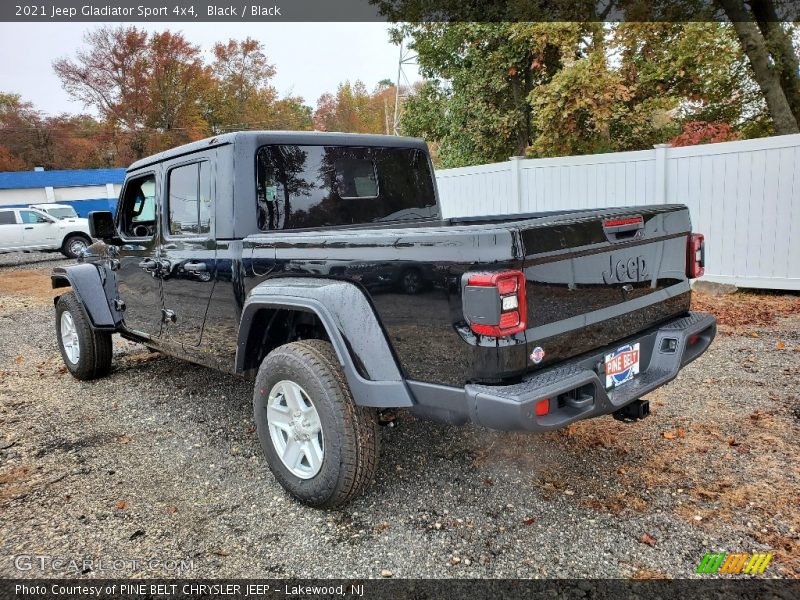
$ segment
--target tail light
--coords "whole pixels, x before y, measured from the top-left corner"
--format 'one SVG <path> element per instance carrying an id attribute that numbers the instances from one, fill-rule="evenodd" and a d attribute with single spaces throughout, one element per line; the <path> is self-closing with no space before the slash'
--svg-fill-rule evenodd
<path id="1" fill-rule="evenodd" d="M 469 275 L 464 293 L 465 316 L 475 334 L 497 337 L 509 336 L 526 330 L 526 310 L 525 277 L 521 271 L 506 271 L 497 273 L 478 273 Z"/>
<path id="2" fill-rule="evenodd" d="M 691 279 L 701 277 L 704 273 L 704 262 L 705 258 L 704 235 L 694 233 L 689 235 L 687 242 L 686 269 L 687 277 Z"/>

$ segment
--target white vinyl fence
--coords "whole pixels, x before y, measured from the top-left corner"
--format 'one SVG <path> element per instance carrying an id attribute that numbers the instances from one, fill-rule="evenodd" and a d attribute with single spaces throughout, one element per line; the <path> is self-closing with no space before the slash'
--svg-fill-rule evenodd
<path id="1" fill-rule="evenodd" d="M 523 213 L 569 209 L 679 203 L 689 205 L 694 230 L 706 236 L 706 280 L 747 287 L 800 290 L 800 134 L 677 148 L 659 144 L 653 150 L 543 159 L 512 159 L 507 162 L 437 171 L 436 176 L 444 217 Z"/>

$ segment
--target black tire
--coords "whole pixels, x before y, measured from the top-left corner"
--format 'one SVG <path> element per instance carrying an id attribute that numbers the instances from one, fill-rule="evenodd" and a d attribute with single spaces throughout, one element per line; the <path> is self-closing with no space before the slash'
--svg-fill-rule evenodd
<path id="1" fill-rule="evenodd" d="M 77 258 L 82 252 L 82 251 L 90 246 L 92 242 L 90 238 L 84 234 L 78 233 L 74 233 L 69 235 L 62 241 L 61 253 L 65 255 L 68 258 Z"/>
<path id="2" fill-rule="evenodd" d="M 259 439 L 271 470 L 280 484 L 293 496 L 304 503 L 317 508 L 331 508 L 339 506 L 362 494 L 371 482 L 376 471 L 379 453 L 379 432 L 375 411 L 355 404 L 334 350 L 329 343 L 318 340 L 306 340 L 286 344 L 272 351 L 261 364 L 256 380 L 254 394 L 254 415 Z M 319 416 L 325 442 L 322 464 L 318 473 L 310 478 L 301 478 L 292 473 L 284 464 L 278 454 L 270 435 L 267 413 L 270 392 L 275 384 L 287 380 L 301 386 Z"/>
<path id="3" fill-rule="evenodd" d="M 92 330 L 88 317 L 81 302 L 72 291 L 60 296 L 56 304 L 56 316 L 55 325 L 57 341 L 64 363 L 69 372 L 78 380 L 89 380 L 105 376 L 110 370 L 112 359 L 112 337 L 110 333 Z M 68 353 L 62 335 L 62 321 L 64 313 L 69 313 L 73 323 L 79 349 L 79 353 L 75 362 Z"/>

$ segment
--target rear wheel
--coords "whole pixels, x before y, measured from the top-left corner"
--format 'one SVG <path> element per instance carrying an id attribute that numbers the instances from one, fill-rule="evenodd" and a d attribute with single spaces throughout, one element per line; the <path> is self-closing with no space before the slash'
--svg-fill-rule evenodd
<path id="1" fill-rule="evenodd" d="M 91 239 L 82 234 L 71 234 L 65 238 L 62 244 L 61 252 L 68 258 L 76 258 L 81 255 L 86 248 L 88 248 L 91 243 Z"/>
<path id="2" fill-rule="evenodd" d="M 80 380 L 88 380 L 104 376 L 110 369 L 112 358 L 112 339 L 110 333 L 92 330 L 89 320 L 81 303 L 72 291 L 59 297 L 56 306 L 56 331 L 59 348 L 65 365 L 69 372 L 76 378 Z"/>
<path id="3" fill-rule="evenodd" d="M 271 352 L 264 360 L 259 370 L 254 391 L 254 414 L 260 442 L 270 468 L 278 481 L 288 492 L 306 504 L 320 508 L 336 507 L 345 503 L 362 493 L 372 480 L 376 469 L 379 450 L 379 436 L 375 411 L 355 404 L 332 346 L 321 340 L 305 340 L 284 345 Z"/>

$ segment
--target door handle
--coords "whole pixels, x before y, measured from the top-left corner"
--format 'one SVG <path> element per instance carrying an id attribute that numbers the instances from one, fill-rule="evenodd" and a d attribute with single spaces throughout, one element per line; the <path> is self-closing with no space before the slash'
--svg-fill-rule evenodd
<path id="1" fill-rule="evenodd" d="M 27 226 L 23 228 L 26 230 L 32 230 L 35 228 L 32 226 Z"/>
<path id="2" fill-rule="evenodd" d="M 206 263 L 198 262 L 188 262 L 183 265 L 184 271 L 189 272 L 203 272 L 207 271 L 207 267 Z"/>

